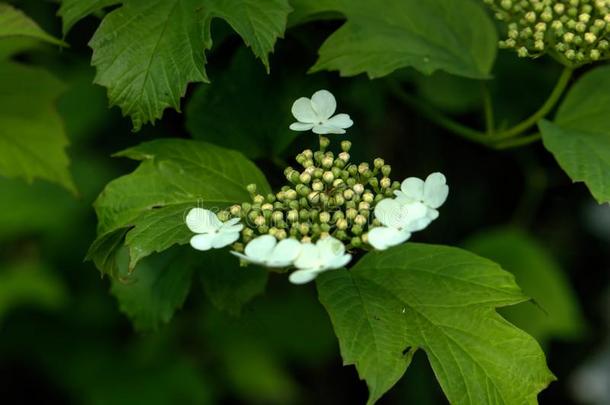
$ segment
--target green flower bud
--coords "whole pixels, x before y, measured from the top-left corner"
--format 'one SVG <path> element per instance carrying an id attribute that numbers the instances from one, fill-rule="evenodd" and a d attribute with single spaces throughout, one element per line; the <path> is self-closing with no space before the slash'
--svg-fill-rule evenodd
<path id="1" fill-rule="evenodd" d="M 375 177 L 369 179 L 368 184 L 374 188 L 375 189 L 377 189 L 379 185 L 379 180 Z"/>
<path id="2" fill-rule="evenodd" d="M 319 221 L 322 223 L 326 223 L 330 222 L 331 216 L 328 212 L 324 211 L 319 214 Z"/>
<path id="3" fill-rule="evenodd" d="M 321 225 L 320 223 L 320 229 L 322 233 L 321 236 L 322 238 L 322 234 L 326 233 L 326 234 L 330 231 L 331 227 L 330 224 L 326 223 L 322 223 Z"/>
<path id="4" fill-rule="evenodd" d="M 358 183 L 359 184 L 355 184 L 352 188 L 355 194 L 358 195 L 362 194 L 364 191 L 364 187 L 363 185 Z"/>
<path id="5" fill-rule="evenodd" d="M 254 224 L 259 227 L 266 224 L 266 221 L 263 215 L 259 215 L 255 218 L 254 219 Z"/>
<path id="6" fill-rule="evenodd" d="M 380 169 L 385 165 L 385 161 L 381 158 L 376 158 L 373 163 L 375 169 Z"/>
<path id="7" fill-rule="evenodd" d="M 348 208 L 346 211 L 346 218 L 349 220 L 354 220 L 358 214 L 358 211 L 354 208 Z"/>
<path id="8" fill-rule="evenodd" d="M 230 211 L 231 215 L 235 217 L 239 217 L 241 214 L 242 208 L 241 206 L 236 204 L 230 207 Z"/>
<path id="9" fill-rule="evenodd" d="M 285 192 L 286 199 L 290 201 L 296 200 L 298 196 L 296 191 L 292 189 L 290 189 Z"/>
<path id="10" fill-rule="evenodd" d="M 248 213 L 248 219 L 253 222 L 260 216 L 261 212 L 257 210 L 253 210 Z"/>
<path id="11" fill-rule="evenodd" d="M 360 235 L 363 231 L 362 227 L 358 225 L 353 225 L 351 229 L 351 232 L 356 235 Z"/>
<path id="12" fill-rule="evenodd" d="M 326 137 L 322 136 L 319 137 L 320 148 L 321 150 L 325 150 L 329 145 L 330 144 L 330 140 Z"/>
<path id="13" fill-rule="evenodd" d="M 381 169 L 382 175 L 388 177 L 390 175 L 391 171 L 391 166 L 389 165 L 384 165 Z"/>
<path id="14" fill-rule="evenodd" d="M 311 176 L 308 172 L 304 171 L 299 176 L 300 183 L 307 184 L 311 182 Z"/>
<path id="15" fill-rule="evenodd" d="M 370 208 L 370 203 L 365 201 L 361 201 L 358 205 L 358 210 L 369 210 Z"/>
<path id="16" fill-rule="evenodd" d="M 374 196 L 371 192 L 367 191 L 362 195 L 362 199 L 364 202 L 371 203 L 374 201 Z"/>
<path id="17" fill-rule="evenodd" d="M 316 192 L 319 192 L 324 190 L 324 185 L 321 181 L 317 180 L 315 180 L 312 184 L 312 190 Z"/>
<path id="18" fill-rule="evenodd" d="M 256 192 L 257 188 L 256 184 L 252 183 L 253 184 L 248 184 L 246 187 L 247 191 L 252 195 L 254 195 Z"/>
<path id="19" fill-rule="evenodd" d="M 308 221 L 310 218 L 310 214 L 309 210 L 305 209 L 301 209 L 299 212 L 299 220 L 302 221 Z"/>
<path id="20" fill-rule="evenodd" d="M 350 141 L 346 140 L 345 140 L 341 142 L 341 148 L 343 152 L 349 152 L 350 148 L 351 150 L 351 145 L 352 145 Z"/>
<path id="21" fill-rule="evenodd" d="M 261 225 L 263 226 L 259 226 L 257 229 L 260 234 L 264 234 L 268 233 L 269 229 L 270 228 L 266 225 Z"/>
<path id="22" fill-rule="evenodd" d="M 261 209 L 264 211 L 272 211 L 273 209 L 273 205 L 269 203 L 266 203 L 261 205 Z"/>
<path id="23" fill-rule="evenodd" d="M 276 234 L 275 236 L 278 240 L 282 240 L 287 238 L 287 232 L 283 229 L 279 229 Z"/>
<path id="24" fill-rule="evenodd" d="M 322 160 L 321 162 L 321 166 L 325 169 L 329 169 L 333 166 L 334 162 L 334 160 L 333 158 L 329 156 L 325 156 Z"/>
<path id="25" fill-rule="evenodd" d="M 309 202 L 313 204 L 317 204 L 320 200 L 320 192 L 318 191 L 314 191 L 310 193 L 307 198 Z"/>
<path id="26" fill-rule="evenodd" d="M 274 211 L 272 214 L 271 218 L 274 222 L 274 223 L 282 221 L 284 218 L 284 214 L 280 211 Z M 293 210 L 293 212 L 297 212 L 295 211 Z"/>
<path id="27" fill-rule="evenodd" d="M 362 239 L 359 237 L 353 237 L 351 241 L 351 245 L 356 248 L 360 247 L 362 244 Z"/>
<path id="28" fill-rule="evenodd" d="M 293 200 L 288 203 L 288 207 L 291 209 L 299 209 L 301 205 L 304 205 L 303 202 L 301 202 L 297 200 Z"/>
<path id="29" fill-rule="evenodd" d="M 366 217 L 360 214 L 358 214 L 354 219 L 354 223 L 357 225 L 363 226 L 366 225 L 367 221 Z"/>
<path id="30" fill-rule="evenodd" d="M 298 221 L 299 219 L 299 212 L 296 210 L 291 210 L 287 213 L 286 217 L 289 222 L 293 223 Z"/>
<path id="31" fill-rule="evenodd" d="M 305 157 L 305 158 L 310 160 L 313 159 L 313 152 L 309 149 L 307 149 L 302 152 L 303 157 L 304 155 Z"/>
<path id="32" fill-rule="evenodd" d="M 347 200 L 351 200 L 354 196 L 354 191 L 350 189 L 348 189 L 343 192 L 343 197 Z"/>
<path id="33" fill-rule="evenodd" d="M 332 172 L 330 171 L 326 171 L 325 173 L 324 171 L 323 178 L 322 176 L 324 182 L 328 184 L 332 183 L 334 180 L 334 176 Z"/>
<path id="34" fill-rule="evenodd" d="M 303 235 L 307 235 L 310 231 L 310 229 L 309 225 L 305 223 L 301 223 L 300 225 L 299 223 L 299 227 L 298 229 L 299 233 Z"/>
<path id="35" fill-rule="evenodd" d="M 346 230 L 348 227 L 348 221 L 345 219 L 340 219 L 336 221 L 336 225 L 337 229 L 342 230 Z"/>
<path id="36" fill-rule="evenodd" d="M 340 240 L 347 240 L 348 237 L 346 232 L 343 230 L 337 230 L 335 233 L 334 237 Z"/>
<path id="37" fill-rule="evenodd" d="M 334 211 L 332 217 L 333 222 L 337 222 L 338 220 L 343 219 L 345 218 L 345 214 L 341 211 Z"/>

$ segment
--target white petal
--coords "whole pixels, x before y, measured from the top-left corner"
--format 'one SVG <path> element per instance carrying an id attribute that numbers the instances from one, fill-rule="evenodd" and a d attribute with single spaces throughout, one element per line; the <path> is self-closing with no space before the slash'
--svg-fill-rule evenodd
<path id="1" fill-rule="evenodd" d="M 329 262 L 326 269 L 328 270 L 332 270 L 341 268 L 345 266 L 350 262 L 352 258 L 351 254 L 343 254 L 345 255 L 338 256 L 334 258 L 333 259 L 333 260 Z"/>
<path id="2" fill-rule="evenodd" d="M 190 239 L 190 243 L 193 248 L 197 250 L 204 251 L 210 250 L 212 247 L 212 242 L 215 236 L 214 234 L 199 234 L 194 236 Z"/>
<path id="3" fill-rule="evenodd" d="M 301 97 L 293 103 L 291 111 L 293 115 L 299 122 L 306 123 L 315 123 L 320 122 L 320 119 L 316 113 L 313 109 L 311 100 L 305 97 Z"/>
<path id="4" fill-rule="evenodd" d="M 380 250 L 384 250 L 390 247 L 395 246 L 404 242 L 410 238 L 411 234 L 409 231 L 403 230 L 402 231 L 395 228 L 385 227 L 377 227 L 370 230 L 368 234 L 368 241 L 375 249 Z"/>
<path id="5" fill-rule="evenodd" d="M 426 216 L 425 216 L 411 222 L 405 229 L 410 230 L 408 231 L 415 232 L 420 231 L 426 228 L 432 221 L 432 219 Z"/>
<path id="6" fill-rule="evenodd" d="M 294 122 L 296 123 L 292 123 L 289 127 L 289 129 L 296 131 L 306 131 L 311 130 L 314 126 L 314 124 L 310 123 L 306 123 Z"/>
<path id="7" fill-rule="evenodd" d="M 222 226 L 222 223 L 212 211 L 206 209 L 198 208 L 192 208 L 188 213 L 185 220 L 187 226 L 192 232 L 197 233 L 203 233 L 214 232 Z"/>
<path id="8" fill-rule="evenodd" d="M 212 240 L 212 247 L 215 249 L 219 249 L 229 245 L 239 239 L 239 231 L 234 232 L 221 232 L 213 235 L 214 237 Z"/>
<path id="9" fill-rule="evenodd" d="M 400 219 L 401 207 L 402 207 L 400 203 L 394 199 L 387 198 L 378 202 L 375 207 L 374 210 L 375 217 L 384 225 L 387 226 L 397 228 L 401 226 L 401 217 Z"/>
<path id="10" fill-rule="evenodd" d="M 422 218 L 426 218 L 428 213 L 429 209 L 426 205 L 420 202 L 412 202 L 414 203 L 402 204 L 401 207 L 400 214 L 400 218 L 399 222 L 400 224 L 399 228 L 408 228 L 409 224 Z"/>
<path id="11" fill-rule="evenodd" d="M 423 192 L 423 200 L 426 204 L 432 208 L 439 208 L 446 200 L 448 195 L 449 189 L 446 183 L 446 177 L 441 173 L 437 172 L 429 175 L 426 179 Z"/>
<path id="12" fill-rule="evenodd" d="M 276 245 L 277 242 L 274 236 L 268 235 L 262 235 L 252 240 L 246 245 L 245 250 L 245 255 L 257 262 L 265 262 L 270 256 L 273 249 Z"/>
<path id="13" fill-rule="evenodd" d="M 336 110 L 336 100 L 332 93 L 326 90 L 319 90 L 312 95 L 311 102 L 312 106 L 315 111 L 322 121 L 328 120 L 332 116 Z"/>
<path id="14" fill-rule="evenodd" d="M 348 128 L 352 126 L 353 122 L 348 114 L 338 114 L 324 122 L 325 127 L 326 126 L 331 126 L 339 128 Z"/>
<path id="15" fill-rule="evenodd" d="M 283 267 L 291 265 L 301 252 L 301 243 L 294 239 L 284 239 L 279 242 L 275 247 L 272 252 L 267 262 L 270 267 Z"/>
<path id="16" fill-rule="evenodd" d="M 301 251 L 299 255 L 294 262 L 295 267 L 300 269 L 307 270 L 317 269 L 320 265 L 319 252 L 316 246 L 310 243 L 306 243 L 301 245 Z"/>
<path id="17" fill-rule="evenodd" d="M 343 243 L 337 239 L 329 236 L 325 238 L 321 239 L 316 243 L 316 247 L 318 251 L 320 260 L 323 264 L 331 262 L 334 259 L 341 256 L 345 253 L 345 247 Z"/>
<path id="18" fill-rule="evenodd" d="M 409 177 L 402 182 L 401 186 L 401 190 L 405 196 L 410 199 L 419 201 L 423 201 L 424 195 L 424 181 L 416 177 Z"/>
<path id="19" fill-rule="evenodd" d="M 318 271 L 310 270 L 299 270 L 292 272 L 289 276 L 289 281 L 294 284 L 298 285 L 307 283 L 315 279 L 319 273 Z"/>
<path id="20" fill-rule="evenodd" d="M 324 134 L 343 134 L 347 131 L 341 128 L 328 125 L 315 125 L 312 130 L 314 133 L 323 135 Z"/>

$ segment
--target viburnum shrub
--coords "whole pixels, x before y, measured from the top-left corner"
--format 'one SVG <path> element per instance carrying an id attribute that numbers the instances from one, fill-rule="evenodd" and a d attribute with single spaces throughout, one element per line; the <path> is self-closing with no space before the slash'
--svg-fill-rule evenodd
<path id="1" fill-rule="evenodd" d="M 402 379 L 416 352 L 424 353 L 448 402 L 459 405 L 538 403 L 538 394 L 555 380 L 542 349 L 551 337 L 577 336 L 584 329 L 575 294 L 543 242 L 512 226 L 536 219 L 561 247 L 588 240 L 579 236 L 580 223 L 545 228 L 547 215 L 577 222 L 576 203 L 563 203 L 571 210 L 555 214 L 575 181 L 601 205 L 610 201 L 610 0 L 61 0 L 43 5 L 62 19 L 62 39 L 50 35 L 15 5 L 0 2 L 0 176 L 57 183 L 73 196 L 55 199 L 48 189 L 1 188 L 0 236 L 9 235 L 28 261 L 39 252 L 54 252 L 64 239 L 71 254 L 75 238 L 96 234 L 85 257 L 111 282 L 111 291 L 138 331 L 155 331 L 169 322 L 190 294 L 196 276 L 208 301 L 198 301 L 174 330 L 181 344 L 203 334 L 202 343 L 222 346 L 232 387 L 244 388 L 246 402 L 283 403 L 283 393 L 252 399 L 250 392 L 260 359 L 266 372 L 275 373 L 275 353 L 250 351 L 251 336 L 216 336 L 215 311 L 228 313 L 243 327 L 256 298 L 262 299 L 270 276 L 289 299 L 301 294 L 328 313 L 344 365 L 353 366 L 368 388 L 368 405 L 376 402 Z M 298 343 L 310 350 L 308 309 L 300 312 L 285 298 L 269 310 L 273 321 L 279 307 L 304 329 L 273 325 L 271 352 L 283 344 Z M 462 233 L 512 216 L 511 224 L 464 240 Z M 505 178 L 472 169 L 480 157 Z M 125 167 L 105 159 L 109 154 L 132 162 L 131 171 L 117 176 Z M 446 134 L 474 144 L 463 148 L 444 143 Z M 53 228 L 44 248 L 29 237 Z M 190 322 L 201 314 L 211 324 L 201 328 Z M 164 386 L 192 380 L 177 373 Z M 127 128 L 145 132 L 139 139 L 120 132 Z M 107 104 L 117 107 L 126 119 L 108 114 Z M 139 363 L 124 373 L 134 375 L 145 368 Z M 39 283 L 24 296 L 39 298 Z M 81 213 L 74 206 L 77 197 L 86 202 Z M 92 201 L 98 225 L 87 226 L 88 214 L 93 222 Z M 89 24 L 88 29 L 71 30 L 77 24 Z"/>

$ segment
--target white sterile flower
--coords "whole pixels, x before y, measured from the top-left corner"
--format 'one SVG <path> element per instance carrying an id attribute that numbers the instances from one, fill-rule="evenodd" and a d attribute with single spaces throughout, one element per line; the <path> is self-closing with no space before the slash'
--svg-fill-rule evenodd
<path id="1" fill-rule="evenodd" d="M 301 251 L 294 263 L 298 270 L 290 274 L 289 281 L 295 284 L 302 284 L 310 282 L 317 277 L 317 275 L 325 271 L 336 269 L 343 267 L 351 260 L 352 256 L 346 253 L 344 244 L 340 241 L 330 236 L 318 240 L 315 245 L 311 243 L 303 243 Z"/>
<path id="2" fill-rule="evenodd" d="M 368 241 L 375 249 L 384 250 L 388 248 L 402 243 L 409 239 L 413 231 L 417 230 L 422 219 L 426 217 L 428 208 L 420 202 L 416 202 L 405 204 L 396 199 L 391 199 L 387 198 L 380 201 L 375 207 L 374 211 L 375 217 L 385 226 L 376 227 L 371 229 L 368 234 Z"/>
<path id="3" fill-rule="evenodd" d="M 252 240 L 246 245 L 244 253 L 230 252 L 240 258 L 248 262 L 261 265 L 268 267 L 285 267 L 291 265 L 297 257 L 301 251 L 301 243 L 294 239 L 284 239 L 278 242 L 274 236 L 268 235 L 262 235 Z"/>
<path id="4" fill-rule="evenodd" d="M 290 125 L 290 130 L 301 131 L 306 131 L 311 130 L 317 134 L 344 134 L 346 128 L 352 127 L 353 123 L 348 114 L 338 114 L 333 116 L 336 110 L 336 100 L 332 93 L 326 90 L 319 90 L 312 95 L 311 99 L 304 97 L 299 98 L 293 103 L 291 111 L 294 116 L 298 121 Z"/>
<path id="5" fill-rule="evenodd" d="M 186 217 L 186 224 L 191 231 L 197 234 L 191 238 L 190 243 L 193 248 L 203 251 L 225 247 L 236 241 L 239 237 L 239 233 L 243 229 L 243 225 L 237 223 L 241 220 L 238 218 L 231 219 L 224 223 L 218 219 L 215 213 L 209 210 L 200 208 L 193 208 L 188 213 Z"/>
<path id="6" fill-rule="evenodd" d="M 417 226 L 413 229 L 415 231 L 423 229 L 439 216 L 438 208 L 446 201 L 448 195 L 449 189 L 446 183 L 446 177 L 441 173 L 437 172 L 429 175 L 425 181 L 415 177 L 411 177 L 404 180 L 401 185 L 401 189 L 394 192 L 397 197 L 397 200 L 403 204 L 423 203 L 427 208 L 427 213 L 419 222 Z"/>

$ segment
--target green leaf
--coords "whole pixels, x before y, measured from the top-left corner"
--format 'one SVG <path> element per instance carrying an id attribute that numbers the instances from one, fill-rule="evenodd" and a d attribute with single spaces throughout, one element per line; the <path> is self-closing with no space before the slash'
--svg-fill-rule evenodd
<path id="1" fill-rule="evenodd" d="M 5 3 L 0 3 L 0 39 L 8 37 L 22 37 L 31 38 L 47 42 L 56 45 L 67 46 L 67 44 L 60 40 L 48 34 L 43 30 L 31 19 L 19 10 Z"/>
<path id="2" fill-rule="evenodd" d="M 111 292 L 117 298 L 121 311 L 129 317 L 137 330 L 142 331 L 157 330 L 161 325 L 170 321 L 176 309 L 180 308 L 184 302 L 190 289 L 192 277 L 192 266 L 188 261 L 184 251 L 178 250 L 158 254 L 141 261 L 133 272 L 128 269 L 129 260 L 126 250 L 122 249 L 118 255 L 119 277 L 112 280 Z"/>
<path id="3" fill-rule="evenodd" d="M 561 269 L 549 252 L 539 242 L 520 230 L 508 228 L 482 232 L 469 239 L 465 244 L 468 249 L 498 263 L 515 276 L 518 283 L 525 293 L 534 300 L 502 309 L 501 312 L 505 317 L 543 343 L 551 338 L 572 339 L 578 338 L 583 333 L 584 321 L 576 297 Z"/>
<path id="4" fill-rule="evenodd" d="M 494 309 L 527 300 L 514 281 L 514 277 L 492 262 L 460 249 L 450 247 L 410 243 L 387 251 L 369 253 L 350 270 L 339 270 L 326 273 L 318 279 L 319 298 L 329 313 L 338 338 L 344 363 L 355 365 L 361 378 L 366 380 L 370 392 L 369 403 L 374 403 L 402 377 L 415 351 L 421 349 L 425 351 L 441 386 L 451 404 L 537 404 L 536 395 L 554 379 L 545 363 L 544 354 L 534 339 L 502 318 Z"/>
<path id="5" fill-rule="evenodd" d="M 268 273 L 265 269 L 255 266 L 241 267 L 237 259 L 225 251 L 215 251 L 206 253 L 204 266 L 197 270 L 207 296 L 215 307 L 236 316 L 241 314 L 242 307 L 256 296 L 264 292 L 268 277 Z"/>
<path id="6" fill-rule="evenodd" d="M 121 233 L 127 230 L 124 243 L 129 248 L 130 268 L 134 269 L 138 261 L 154 252 L 161 252 L 176 244 L 186 244 L 192 235 L 184 223 L 184 217 L 189 209 L 198 206 L 213 209 L 221 209 L 250 199 L 245 186 L 255 182 L 263 195 L 271 191 L 266 179 L 256 166 L 240 153 L 202 142 L 176 139 L 163 139 L 140 144 L 116 155 L 142 161 L 136 170 L 109 183 L 94 204 L 98 218 L 98 237 L 89 250 L 88 258 L 94 261 L 103 272 L 116 275 L 115 255 Z"/>
<path id="7" fill-rule="evenodd" d="M 386 76 L 397 69 L 410 66 L 426 74 L 430 74 L 439 69 L 455 75 L 479 79 L 488 78 L 496 55 L 497 45 L 497 35 L 493 23 L 481 6 L 473 1 L 437 0 L 387 0 L 382 4 L 365 0 L 337 0 L 333 9 L 346 15 L 347 22 L 328 38 L 320 48 L 318 60 L 311 71 L 338 70 L 344 77 L 365 73 L 371 78 Z M 324 10 L 312 8 L 317 14 Z"/>
<path id="8" fill-rule="evenodd" d="M 268 77 L 261 67 L 252 60 L 242 47 L 235 55 L 229 69 L 224 70 L 215 80 L 212 86 L 201 86 L 196 90 L 187 106 L 187 130 L 196 138 L 241 151 L 251 158 L 274 157 L 280 155 L 299 134 L 287 128 L 293 120 L 290 108 L 293 100 L 304 94 L 310 95 L 321 87 L 315 87 L 320 80 L 299 81 L 276 72 Z"/>
<path id="9" fill-rule="evenodd" d="M 227 21 L 268 68 L 268 54 L 272 51 L 276 39 L 282 35 L 285 28 L 287 15 L 290 10 L 286 0 L 128 0 L 124 6 L 110 13 L 103 21 L 89 44 L 93 49 L 92 64 L 97 67 L 96 83 L 108 88 L 110 103 L 121 107 L 123 114 L 131 116 L 135 131 L 139 130 L 143 124 L 161 118 L 164 109 L 170 107 L 180 111 L 180 99 L 185 94 L 187 83 L 208 81 L 204 66 L 206 61 L 204 52 L 212 47 L 210 27 L 213 17 L 219 17 Z"/>
<path id="10" fill-rule="evenodd" d="M 539 128 L 542 133 L 544 145 L 555 157 L 561 167 L 570 177 L 575 182 L 581 181 L 585 183 L 596 200 L 600 203 L 610 202 L 610 66 L 603 66 L 592 70 L 586 74 L 572 87 L 559 109 L 553 123 L 544 120 L 539 123 Z"/>
<path id="11" fill-rule="evenodd" d="M 61 5 L 57 13 L 62 19 L 62 29 L 64 37 L 76 23 L 88 15 L 98 12 L 107 7 L 119 4 L 123 2 L 123 0 L 62 0 Z"/>
<path id="12" fill-rule="evenodd" d="M 64 89 L 63 84 L 44 70 L 20 65 L 8 61 L 0 63 L 0 175 L 25 178 L 29 183 L 37 178 L 47 180 L 61 185 L 72 192 L 77 192 L 67 165 L 69 161 L 65 151 L 68 142 L 61 119 L 55 108 L 54 103 Z"/>

